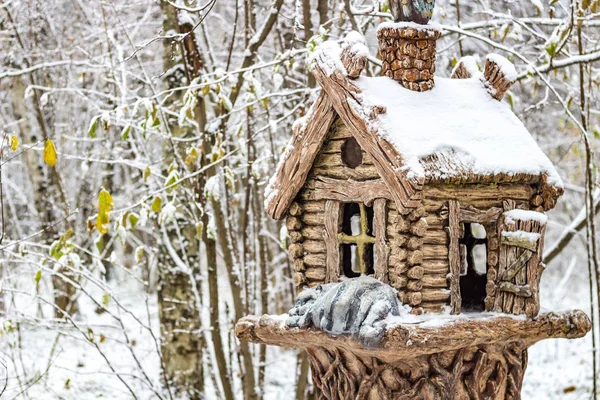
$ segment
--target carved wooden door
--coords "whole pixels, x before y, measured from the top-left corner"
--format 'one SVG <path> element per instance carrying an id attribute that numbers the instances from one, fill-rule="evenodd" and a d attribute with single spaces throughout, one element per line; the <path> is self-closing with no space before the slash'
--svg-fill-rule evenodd
<path id="1" fill-rule="evenodd" d="M 543 242 L 546 224 L 546 218 L 544 214 L 531 211 L 519 210 L 511 210 L 503 213 L 498 225 L 499 229 L 500 246 L 497 276 L 495 280 L 495 287 L 489 288 L 496 293 L 487 293 L 494 296 L 493 311 L 519 315 L 525 314 L 529 317 L 535 316 L 539 311 L 539 283 L 544 266 L 541 262 Z"/>

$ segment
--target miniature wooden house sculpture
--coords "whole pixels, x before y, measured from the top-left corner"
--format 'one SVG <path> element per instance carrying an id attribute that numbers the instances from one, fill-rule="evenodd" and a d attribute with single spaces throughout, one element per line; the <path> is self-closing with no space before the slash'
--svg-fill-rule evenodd
<path id="1" fill-rule="evenodd" d="M 450 79 L 434 78 L 436 41 L 441 33 L 433 24 L 384 23 L 377 29 L 383 77 L 361 77 L 368 53 L 363 37 L 353 31 L 341 43 L 325 42 L 312 59 L 313 74 L 323 90 L 306 116 L 295 124 L 293 136 L 270 186 L 265 208 L 272 218 L 285 219 L 298 299 L 288 318 L 247 316 L 237 324 L 237 337 L 255 342 L 306 349 L 310 357 L 313 380 L 321 399 L 518 399 L 527 360 L 527 347 L 545 337 L 579 338 L 590 330 L 590 321 L 582 311 L 539 314 L 539 281 L 544 268 L 541 259 L 546 223 L 545 211 L 554 207 L 563 187 L 557 172 L 521 122 L 501 99 L 517 76 L 511 62 L 498 55 L 488 55 L 482 74 L 471 57 L 460 60 Z"/>

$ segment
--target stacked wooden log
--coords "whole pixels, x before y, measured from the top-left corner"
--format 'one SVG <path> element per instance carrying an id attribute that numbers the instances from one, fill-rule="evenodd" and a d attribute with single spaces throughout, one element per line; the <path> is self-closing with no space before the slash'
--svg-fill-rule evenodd
<path id="1" fill-rule="evenodd" d="M 435 58 L 436 54 L 436 41 L 441 36 L 441 32 L 436 30 L 423 28 L 420 29 L 399 25 L 383 25 L 378 29 L 377 36 L 379 40 L 379 50 L 382 61 L 382 74 L 395 80 L 408 89 L 415 91 L 427 91 L 434 87 Z"/>
<path id="2" fill-rule="evenodd" d="M 395 203 L 388 201 L 388 212 L 387 231 L 390 247 L 389 270 L 388 275 L 391 285 L 398 290 L 400 301 L 413 307 L 413 313 L 418 314 L 424 312 L 421 307 L 424 271 L 422 266 L 423 256 L 421 249 L 423 242 L 423 237 L 427 230 L 427 223 L 424 217 L 426 210 L 422 207 L 406 211 L 402 214 L 398 212 Z"/>
<path id="3" fill-rule="evenodd" d="M 325 282 L 326 274 L 326 253 L 323 241 L 324 201 L 304 201 L 297 199 L 290 207 L 286 221 L 286 226 L 290 240 L 288 253 L 294 269 L 294 283 L 298 293 L 307 287 L 312 287 Z"/>
<path id="4" fill-rule="evenodd" d="M 294 269 L 294 282 L 297 292 L 299 292 L 307 286 L 306 276 L 305 273 L 306 271 L 303 259 L 304 251 L 302 229 L 303 228 L 300 216 L 302 213 L 302 206 L 295 201 L 290 207 L 286 221 L 286 226 L 290 240 L 288 248 L 288 253 Z"/>
<path id="5" fill-rule="evenodd" d="M 363 36 L 355 31 L 353 31 L 347 34 L 342 43 L 342 48 L 341 59 L 342 63 L 346 69 L 348 77 L 352 79 L 358 78 L 365 67 L 367 62 L 368 53 L 368 49 L 366 46 L 366 42 Z"/>
<path id="6" fill-rule="evenodd" d="M 468 79 L 476 76 L 480 74 L 475 58 L 472 56 L 465 56 L 460 59 L 453 70 L 451 74 L 451 79 Z"/>
<path id="7" fill-rule="evenodd" d="M 505 58 L 495 54 L 487 56 L 483 76 L 483 81 L 489 92 L 492 97 L 498 100 L 501 100 L 506 92 L 515 81 L 516 79 L 516 73 L 512 64 Z"/>

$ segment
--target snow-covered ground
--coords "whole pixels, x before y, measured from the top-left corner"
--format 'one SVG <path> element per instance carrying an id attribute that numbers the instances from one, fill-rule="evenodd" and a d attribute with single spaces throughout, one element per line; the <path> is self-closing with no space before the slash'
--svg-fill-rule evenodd
<path id="1" fill-rule="evenodd" d="M 132 284 L 117 286 L 114 295 L 125 309 L 130 310 L 137 320 L 131 315 L 119 310 L 114 303 L 109 303 L 109 310 L 121 318 L 127 329 L 128 341 L 122 334 L 115 319 L 107 313 L 97 314 L 93 303 L 83 296 L 79 301 L 83 314 L 77 321 L 80 331 L 65 323 L 48 324 L 23 317 L 20 326 L 8 320 L 1 321 L 4 328 L 0 336 L 0 388 L 3 384 L 4 374 L 8 374 L 7 388 L 2 398 L 86 400 L 102 398 L 111 399 L 129 399 L 134 397 L 116 374 L 130 387 L 138 399 L 151 399 L 168 398 L 160 384 L 160 372 L 155 341 L 147 328 L 149 320 L 154 334 L 158 338 L 156 297 L 152 295 L 147 297 L 148 303 L 146 308 L 146 295 Z M 529 362 L 523 389 L 523 399 L 590 399 L 591 383 L 591 335 L 579 340 L 548 340 L 537 344 L 530 349 Z M 549 274 L 548 279 L 543 279 L 542 300 L 545 309 L 586 308 L 587 291 L 586 274 L 582 272 L 565 279 L 562 273 Z M 293 399 L 295 389 L 296 351 L 270 347 L 267 356 L 265 399 Z M 31 298 L 28 293 L 14 297 L 16 301 L 24 302 Z M 207 390 L 212 392 L 210 379 L 206 378 Z M 96 293 L 101 299 L 102 293 Z"/>

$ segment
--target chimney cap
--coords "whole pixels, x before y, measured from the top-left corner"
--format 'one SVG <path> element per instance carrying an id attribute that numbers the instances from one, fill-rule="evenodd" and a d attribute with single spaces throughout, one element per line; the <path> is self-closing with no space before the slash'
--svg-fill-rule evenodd
<path id="1" fill-rule="evenodd" d="M 441 35 L 441 31 L 436 24 L 421 25 L 410 22 L 401 22 L 399 23 L 383 23 L 378 27 L 377 36 L 379 43 L 379 51 L 382 61 L 382 75 L 393 79 L 409 90 L 418 91 L 427 91 L 434 87 L 435 60 L 436 54 L 436 41 Z"/>
<path id="2" fill-rule="evenodd" d="M 403 36 L 410 36 L 414 35 L 414 38 L 433 38 L 438 39 L 441 35 L 443 29 L 441 25 L 436 23 L 419 24 L 417 23 L 407 21 L 395 22 L 386 21 L 379 24 L 377 30 L 378 36 L 380 31 L 387 30 L 391 31 L 394 30 L 403 32 Z M 411 32 L 415 32 L 412 35 Z"/>

